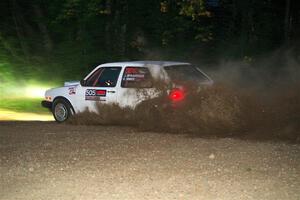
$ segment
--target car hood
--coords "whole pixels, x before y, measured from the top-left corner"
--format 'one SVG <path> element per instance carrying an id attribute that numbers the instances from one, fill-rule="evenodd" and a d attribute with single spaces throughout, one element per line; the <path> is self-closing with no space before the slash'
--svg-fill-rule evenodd
<path id="1" fill-rule="evenodd" d="M 64 86 L 75 86 L 80 84 L 80 81 L 68 81 L 64 83 Z"/>

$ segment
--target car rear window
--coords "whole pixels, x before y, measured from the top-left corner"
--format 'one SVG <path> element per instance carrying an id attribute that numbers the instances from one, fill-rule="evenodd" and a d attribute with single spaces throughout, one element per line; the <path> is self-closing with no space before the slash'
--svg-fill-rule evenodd
<path id="1" fill-rule="evenodd" d="M 194 66 L 190 65 L 175 65 L 171 66 L 168 66 L 164 67 L 164 68 L 171 80 L 176 82 L 179 81 L 190 81 L 203 82 L 208 81 L 208 78 L 200 71 Z"/>
<path id="2" fill-rule="evenodd" d="M 152 87 L 152 78 L 148 68 L 144 67 L 126 67 L 122 78 L 121 86 L 125 88 L 148 88 Z"/>

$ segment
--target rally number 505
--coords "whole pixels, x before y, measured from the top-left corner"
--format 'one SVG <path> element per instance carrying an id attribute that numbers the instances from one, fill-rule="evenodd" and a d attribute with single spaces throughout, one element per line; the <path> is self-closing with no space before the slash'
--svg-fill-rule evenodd
<path id="1" fill-rule="evenodd" d="M 88 96 L 96 96 L 96 90 L 92 89 L 87 89 L 85 95 Z"/>

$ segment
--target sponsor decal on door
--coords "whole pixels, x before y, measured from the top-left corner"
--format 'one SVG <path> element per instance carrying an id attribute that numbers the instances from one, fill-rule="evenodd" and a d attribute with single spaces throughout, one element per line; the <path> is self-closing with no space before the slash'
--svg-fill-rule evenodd
<path id="1" fill-rule="evenodd" d="M 85 93 L 85 100 L 98 101 L 106 101 L 105 96 L 106 98 L 106 90 L 101 90 L 91 89 L 87 89 Z"/>

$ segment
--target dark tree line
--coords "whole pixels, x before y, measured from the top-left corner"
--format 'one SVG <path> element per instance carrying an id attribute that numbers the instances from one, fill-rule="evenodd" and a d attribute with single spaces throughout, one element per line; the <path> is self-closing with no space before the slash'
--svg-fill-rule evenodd
<path id="1" fill-rule="evenodd" d="M 40 71 L 48 71 L 51 64 L 51 70 L 64 68 L 66 73 L 80 73 L 99 63 L 110 61 L 141 59 L 198 60 L 205 62 L 213 62 L 221 58 L 251 58 L 284 47 L 298 47 L 300 36 L 300 4 L 295 0 L 149 0 L 145 1 L 139 0 L 1 0 L 0 5 L 0 58 L 24 64 L 35 64 L 30 66 L 39 66 Z"/>

